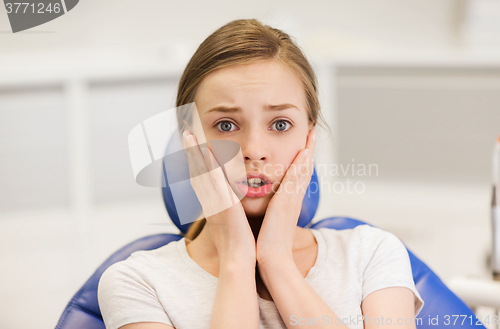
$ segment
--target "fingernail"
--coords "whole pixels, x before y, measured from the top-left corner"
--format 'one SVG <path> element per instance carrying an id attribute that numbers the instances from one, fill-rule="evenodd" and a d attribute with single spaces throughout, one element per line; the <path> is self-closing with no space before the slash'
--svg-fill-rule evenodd
<path id="1" fill-rule="evenodd" d="M 305 155 L 306 157 L 309 152 L 309 149 L 305 149 L 304 153 L 304 157 Z"/>
<path id="2" fill-rule="evenodd" d="M 187 131 L 185 131 L 184 130 L 183 135 L 184 140 L 186 140 L 188 136 L 189 135 Z"/>
<path id="3" fill-rule="evenodd" d="M 312 134 L 312 137 L 313 141 L 316 141 L 316 130 L 314 130 Z"/>

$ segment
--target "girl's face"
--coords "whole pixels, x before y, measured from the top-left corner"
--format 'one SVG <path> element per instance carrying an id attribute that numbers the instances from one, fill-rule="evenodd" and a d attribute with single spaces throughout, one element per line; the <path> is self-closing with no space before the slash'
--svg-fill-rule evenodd
<path id="1" fill-rule="evenodd" d="M 308 133 L 312 126 L 309 122 L 304 88 L 299 77 L 290 70 L 270 60 L 251 64 L 241 65 L 219 69 L 206 76 L 199 86 L 196 97 L 196 104 L 206 140 L 222 139 L 234 141 L 240 145 L 247 173 L 264 174 L 270 183 L 281 182 L 287 170 L 299 151 L 305 147 Z M 258 195 L 263 188 L 255 189 L 249 187 L 255 194 L 244 197 L 241 201 L 248 218 L 263 216 L 271 198 L 274 194 L 273 189 L 263 196 Z"/>

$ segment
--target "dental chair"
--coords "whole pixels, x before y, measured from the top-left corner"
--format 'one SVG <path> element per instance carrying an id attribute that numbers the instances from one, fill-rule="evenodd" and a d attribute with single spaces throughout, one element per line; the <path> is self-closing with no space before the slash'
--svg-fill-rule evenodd
<path id="1" fill-rule="evenodd" d="M 155 249 L 182 238 L 181 234 L 170 234 L 164 233 L 143 237 L 128 244 L 111 255 L 95 272 L 73 297 L 67 305 L 55 329 L 105 329 L 98 303 L 97 291 L 100 278 L 103 272 L 111 265 L 127 258 L 134 252 L 140 250 L 150 250 Z M 451 324 L 445 328 L 485 328 L 468 306 L 450 290 L 446 286 L 436 274 L 423 262 L 419 259 L 407 248 L 411 264 L 414 282 L 417 289 L 425 303 L 417 318 L 422 318 L 422 324 L 417 323 L 417 329 L 436 329 L 440 326 L 432 325 L 428 320 L 439 316 L 439 324 L 449 315 Z M 350 229 L 363 224 L 372 225 L 356 219 L 345 217 L 331 217 L 320 220 L 313 224 L 312 220 L 316 212 L 319 202 L 319 188 L 312 189 L 311 186 L 319 186 L 315 168 L 311 180 L 305 194 L 300 215 L 298 221 L 298 225 L 305 228 L 317 229 L 326 227 L 338 230 Z M 181 233 L 186 233 L 191 223 L 182 225 L 179 219 L 169 185 L 164 171 L 163 179 L 167 182 L 166 187 L 162 187 L 162 192 L 167 211 L 172 221 L 179 229 Z M 190 188 L 186 188 L 186 196 L 193 195 L 194 191 Z M 193 217 L 198 214 L 199 209 L 193 209 Z M 459 315 L 455 325 L 453 315 Z M 185 170 L 189 171 L 186 158 Z M 467 316 L 464 322 L 462 316 Z"/>

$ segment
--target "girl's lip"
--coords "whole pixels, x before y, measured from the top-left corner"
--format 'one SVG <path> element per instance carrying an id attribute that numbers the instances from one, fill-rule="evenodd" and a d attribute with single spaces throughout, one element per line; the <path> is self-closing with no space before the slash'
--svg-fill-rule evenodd
<path id="1" fill-rule="evenodd" d="M 266 195 L 271 191 L 273 186 L 273 182 L 265 175 L 261 173 L 253 173 L 249 172 L 246 176 L 243 177 L 238 181 L 236 183 L 240 193 L 240 198 L 243 197 L 255 198 L 262 197 Z M 246 179 L 247 180 L 253 178 L 259 178 L 266 183 L 257 188 L 248 186 L 243 183 Z"/>
<path id="2" fill-rule="evenodd" d="M 257 188 L 246 185 L 241 182 L 238 182 L 237 185 L 241 193 L 242 194 L 246 197 L 253 198 L 257 198 L 262 197 L 266 195 L 271 191 L 273 184 L 269 182 L 265 182 L 267 183 Z"/>

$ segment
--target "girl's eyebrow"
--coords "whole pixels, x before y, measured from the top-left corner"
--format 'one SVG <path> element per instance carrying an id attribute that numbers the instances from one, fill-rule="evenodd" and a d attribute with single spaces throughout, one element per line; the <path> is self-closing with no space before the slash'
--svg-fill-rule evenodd
<path id="1" fill-rule="evenodd" d="M 242 111 L 240 107 L 233 107 L 231 108 L 223 106 L 217 106 L 205 112 L 205 114 L 207 114 L 211 112 L 222 112 L 227 113 L 240 112 Z M 299 110 L 295 105 L 287 103 L 283 103 L 285 104 L 275 105 L 269 105 L 263 109 L 266 111 L 279 111 L 291 108 L 295 108 L 295 109 Z"/>

